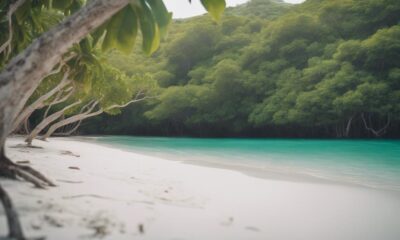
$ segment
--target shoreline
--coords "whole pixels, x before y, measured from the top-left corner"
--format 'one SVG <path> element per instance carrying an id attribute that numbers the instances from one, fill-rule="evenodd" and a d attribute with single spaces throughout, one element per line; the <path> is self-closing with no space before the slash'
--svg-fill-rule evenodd
<path id="1" fill-rule="evenodd" d="M 345 186 L 363 188 L 378 191 L 389 193 L 400 196 L 400 190 L 380 187 L 361 183 L 351 182 L 339 179 L 331 179 L 321 176 L 311 174 L 299 173 L 295 171 L 287 172 L 269 169 L 266 167 L 261 167 L 243 164 L 234 163 L 219 162 L 207 159 L 197 160 L 183 159 L 174 159 L 170 156 L 160 156 L 163 154 L 151 154 L 142 150 L 119 146 L 116 144 L 100 142 L 95 139 L 102 136 L 93 137 L 87 136 L 70 137 L 70 139 L 96 144 L 107 147 L 119 149 L 123 151 L 146 155 L 150 157 L 161 158 L 167 160 L 184 164 L 220 169 L 230 170 L 242 173 L 248 176 L 266 180 L 276 180 L 296 182 L 308 182 L 320 184 L 340 185 Z"/>
<path id="2" fill-rule="evenodd" d="M 148 156 L 71 138 L 51 138 L 49 142 L 35 142 L 44 149 L 13 148 L 9 147 L 22 142 L 20 138 L 10 138 L 7 144 L 7 153 L 14 161 L 29 160 L 30 165 L 57 182 L 58 187 L 45 190 L 37 190 L 27 183 L 1 179 L 1 183 L 10 194 L 19 212 L 24 229 L 28 237 L 45 236 L 49 239 L 200 239 L 348 239 L 356 240 L 381 239 L 392 240 L 399 239 L 400 233 L 397 224 L 400 220 L 400 196 L 360 187 L 310 182 L 257 178 L 234 170 L 188 164 Z M 5 234 L 5 219 L 1 210 L 0 234 Z"/>

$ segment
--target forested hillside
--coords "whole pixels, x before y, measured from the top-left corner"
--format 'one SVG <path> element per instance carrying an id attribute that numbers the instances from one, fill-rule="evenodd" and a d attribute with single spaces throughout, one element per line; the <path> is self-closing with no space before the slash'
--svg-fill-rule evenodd
<path id="1" fill-rule="evenodd" d="M 290 5 L 277 0 L 254 0 L 249 3 L 235 8 L 229 8 L 219 24 L 213 24 L 209 18 L 203 16 L 174 22 L 160 50 L 149 58 L 136 51 L 128 56 L 113 51 L 108 57 L 109 62 L 129 76 L 150 75 L 156 79 L 161 89 L 158 99 L 130 106 L 117 116 L 101 116 L 82 124 L 81 133 L 100 134 L 180 135 L 201 136 L 267 136 L 292 137 L 400 137 L 400 2 L 396 0 L 308 0 L 300 5 Z"/>

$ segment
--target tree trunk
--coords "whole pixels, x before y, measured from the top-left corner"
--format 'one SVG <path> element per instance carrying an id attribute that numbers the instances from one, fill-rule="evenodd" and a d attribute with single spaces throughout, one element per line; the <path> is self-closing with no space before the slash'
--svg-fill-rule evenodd
<path id="1" fill-rule="evenodd" d="M 13 179 L 20 178 L 24 179 L 32 183 L 37 187 L 42 188 L 46 185 L 51 186 L 56 186 L 51 181 L 35 170 L 27 166 L 20 166 L 15 164 L 5 156 L 4 148 L 0 148 L 0 176 L 8 177 Z M 21 225 L 18 218 L 18 215 L 12 203 L 10 198 L 4 189 L 0 186 L 0 200 L 3 205 L 8 225 L 8 229 L 9 233 L 7 239 L 25 240 Z"/>
<path id="2" fill-rule="evenodd" d="M 74 92 L 74 88 L 72 87 L 64 91 L 67 93 L 67 94 L 63 96 L 61 95 L 65 92 L 63 91 L 61 91 L 59 96 L 56 97 L 48 106 L 43 116 L 43 119 L 47 117 L 50 110 L 52 106 L 56 105 L 60 103 L 62 103 L 68 100 L 73 93 Z"/>
<path id="3" fill-rule="evenodd" d="M 64 78 L 62 79 L 58 85 L 48 92 L 40 97 L 34 102 L 30 105 L 25 108 L 17 117 L 14 121 L 12 130 L 11 132 L 18 128 L 22 123 L 25 119 L 29 118 L 30 115 L 36 110 L 41 108 L 45 106 L 45 101 L 49 99 L 63 88 L 72 82 L 66 78 L 68 76 L 64 76 Z"/>
<path id="4" fill-rule="evenodd" d="M 25 119 L 24 122 L 24 130 L 26 135 L 28 135 L 30 132 L 30 126 L 29 117 Z"/>
<path id="5" fill-rule="evenodd" d="M 346 128 L 344 134 L 345 137 L 349 137 L 351 128 L 351 125 L 354 118 L 354 115 L 350 117 L 347 123 Z"/>
<path id="6" fill-rule="evenodd" d="M 10 198 L 6 192 L 2 187 L 0 184 L 0 201 L 2 202 L 7 220 L 9 233 L 8 234 L 9 239 L 21 240 L 25 239 L 20 222 L 19 223 L 18 215 L 12 203 Z"/>
<path id="7" fill-rule="evenodd" d="M 12 133 L 16 133 L 20 132 L 23 134 L 29 135 L 30 134 L 29 123 L 29 118 L 34 111 L 43 107 L 47 105 L 43 102 L 42 104 L 34 106 L 33 105 L 29 106 L 30 110 L 29 115 L 27 113 L 26 117 L 23 122 L 23 126 L 22 127 L 22 123 L 18 124 L 15 124 L 15 127 Z M 44 120 L 47 117 L 48 113 L 52 106 L 66 101 L 72 94 L 74 90 L 72 86 L 70 89 L 64 90 L 59 91 L 59 92 L 55 98 L 48 106 L 43 117 Z M 64 92 L 68 93 L 64 96 L 61 95 L 65 93 Z"/>
<path id="8" fill-rule="evenodd" d="M 340 124 L 336 124 L 335 126 L 336 138 L 341 138 L 342 136 L 343 131 L 342 130 Z"/>
<path id="9" fill-rule="evenodd" d="M 5 155 L 4 146 L 6 138 L 13 128 L 13 121 L 25 105 L 28 99 L 40 83 L 43 78 L 55 67 L 62 57 L 74 43 L 77 43 L 93 30 L 98 27 L 117 12 L 129 3 L 129 0 L 94 0 L 88 1 L 87 5 L 65 20 L 60 24 L 37 39 L 26 49 L 11 60 L 5 67 L 0 74 L 0 171 L 0 175 L 4 176 L 8 174 L 18 174 L 26 180 L 34 182 L 35 178 L 42 180 L 51 186 L 53 184 L 41 174 L 27 166 L 23 167 L 14 166 L 12 170 L 3 165 L 11 165 Z M 9 237 L 19 240 L 25 239 L 15 211 L 8 196 L 0 186 L 0 197 L 5 210 L 9 227 Z"/>
<path id="10" fill-rule="evenodd" d="M 104 110 L 102 109 L 92 113 L 91 112 L 98 103 L 97 101 L 95 102 L 93 102 L 91 106 L 86 112 L 82 112 L 78 114 L 65 119 L 60 121 L 56 123 L 51 126 L 50 127 L 46 133 L 46 134 L 39 138 L 42 140 L 46 140 L 49 137 L 58 129 L 63 126 L 79 121 L 81 121 L 87 118 L 103 113 Z M 82 108 L 82 109 L 83 110 L 85 107 Z"/>
<path id="11" fill-rule="evenodd" d="M 72 127 L 72 125 L 69 130 L 64 130 L 64 131 L 60 133 L 55 133 L 51 135 L 60 136 L 69 136 L 75 132 L 80 126 L 83 120 L 84 119 L 82 119 L 78 121 L 76 125 Z M 45 137 L 44 139 L 46 139 Z"/>
<path id="12" fill-rule="evenodd" d="M 87 114 L 87 113 L 80 114 L 67 118 L 66 119 L 56 123 L 50 127 L 46 134 L 41 137 L 42 140 L 44 140 L 51 136 L 55 131 L 61 127 L 69 124 L 74 123 L 78 121 L 82 121 L 88 118 L 102 114 L 104 111 L 105 110 L 101 109 L 97 111 L 92 113 Z"/>
<path id="13" fill-rule="evenodd" d="M 25 239 L 23 233 L 21 225 L 18 219 L 18 215 L 12 203 L 10 198 L 0 184 L 0 201 L 2 202 L 7 220 L 9 233 L 8 236 L 10 239 L 14 239 L 21 240 Z M 0 148 L 0 160 L 1 158 L 0 165 L 8 162 L 10 161 L 5 155 L 4 148 Z"/>
<path id="14" fill-rule="evenodd" d="M 90 102 L 82 107 L 80 112 L 78 113 L 81 114 L 90 106 L 90 107 L 87 111 L 87 113 L 90 113 L 94 107 L 98 104 L 98 101 L 90 101 Z M 67 136 L 71 134 L 78 129 L 82 121 L 81 119 L 76 126 L 64 133 L 59 134 L 57 135 L 63 136 Z M 46 140 L 47 137 L 45 138 L 42 137 L 38 139 L 45 140 Z M 64 117 L 61 121 L 65 119 Z M 64 125 L 64 127 L 66 126 L 68 125 Z"/>
<path id="15" fill-rule="evenodd" d="M 380 137 L 385 134 L 387 129 L 390 125 L 391 121 L 390 115 L 388 113 L 387 120 L 387 121 L 385 125 L 380 129 L 376 130 L 373 128 L 373 124 L 371 124 L 371 117 L 370 113 L 368 116 L 369 120 L 368 122 L 370 123 L 367 123 L 367 121 L 365 118 L 364 113 L 362 113 L 361 116 L 362 120 L 364 124 L 365 129 L 370 132 L 376 137 Z"/>
<path id="16" fill-rule="evenodd" d="M 78 42 L 82 39 L 89 33 L 96 28 L 129 3 L 129 0 L 95 0 L 88 1 L 87 5 L 65 20 L 56 27 L 45 33 L 33 42 L 29 47 L 12 59 L 3 70 L 0 75 L 0 147 L 4 146 L 5 139 L 11 130 L 13 121 L 15 117 L 21 110 L 25 104 L 27 99 L 37 87 L 41 81 L 55 66 L 72 45 Z"/>
<path id="17" fill-rule="evenodd" d="M 75 102 L 52 114 L 41 121 L 34 129 L 25 140 L 25 143 L 26 141 L 28 145 L 32 145 L 31 144 L 34 138 L 36 138 L 39 133 L 50 124 L 59 118 L 63 115 L 65 111 L 81 103 L 81 101 L 79 100 Z"/>
<path id="18" fill-rule="evenodd" d="M 92 112 L 94 106 L 92 106 L 89 110 L 84 113 L 81 113 L 65 119 L 56 123 L 50 127 L 46 133 L 46 134 L 39 138 L 42 140 L 45 140 L 52 135 L 55 131 L 61 127 L 78 121 L 82 121 L 88 118 L 96 116 L 102 114 L 105 110 L 102 108 L 95 112 L 91 113 L 91 110 Z M 123 108 L 133 103 L 145 100 L 146 99 L 152 97 L 145 97 L 138 99 L 138 98 L 142 93 L 142 91 L 139 91 L 139 92 L 134 99 L 124 104 L 120 105 L 116 104 L 106 108 L 106 110 L 110 110 L 116 108 Z M 98 103 L 97 101 L 96 104 Z"/>

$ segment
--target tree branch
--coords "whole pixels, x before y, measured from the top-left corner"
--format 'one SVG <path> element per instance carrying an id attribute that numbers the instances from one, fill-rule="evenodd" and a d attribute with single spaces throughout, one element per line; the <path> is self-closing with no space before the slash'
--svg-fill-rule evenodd
<path id="1" fill-rule="evenodd" d="M 52 135 L 59 136 L 69 136 L 73 133 L 79 128 L 81 124 L 84 119 L 80 119 L 75 126 L 72 127 L 71 125 L 71 129 L 68 130 L 60 133 L 55 133 Z"/>
<path id="2" fill-rule="evenodd" d="M 67 70 L 64 74 L 63 78 L 58 85 L 48 92 L 40 97 L 33 103 L 25 108 L 16 118 L 14 121 L 13 126 L 11 130 L 11 132 L 18 128 L 24 120 L 25 119 L 29 117 L 36 109 L 39 109 L 45 106 L 44 102 L 47 100 L 67 85 L 72 81 L 68 79 L 69 73 Z"/>
<path id="3" fill-rule="evenodd" d="M 122 108 L 127 106 L 130 104 L 154 97 L 148 97 L 138 98 L 144 93 L 142 92 L 144 91 L 140 90 L 133 100 L 121 105 L 116 104 L 106 108 L 107 109 L 101 108 L 94 112 L 90 112 L 93 110 L 93 106 L 87 111 L 83 113 L 78 114 L 65 119 L 54 124 L 49 128 L 45 135 L 44 135 L 39 139 L 44 140 L 51 136 L 55 131 L 61 127 L 78 121 L 82 121 L 85 119 L 102 114 L 105 111 L 110 110 L 116 108 Z M 97 100 L 96 105 L 99 104 Z"/>
<path id="4" fill-rule="evenodd" d="M 47 117 L 48 113 L 52 106 L 53 106 L 66 101 L 72 95 L 74 91 L 74 89 L 73 87 L 67 88 L 69 89 L 59 91 L 59 93 L 56 97 L 48 106 L 43 116 L 43 119 Z M 64 96 L 61 95 L 65 92 L 67 92 L 68 93 Z"/>
<path id="5" fill-rule="evenodd" d="M 25 239 L 24 236 L 21 225 L 18 219 L 18 215 L 12 203 L 10 198 L 6 192 L 2 187 L 0 184 L 0 200 L 2 203 L 4 207 L 5 214 L 7 218 L 9 233 L 9 238 L 12 239 Z"/>
<path id="6" fill-rule="evenodd" d="M 65 111 L 81 103 L 81 100 L 79 100 L 75 102 L 52 114 L 46 118 L 41 121 L 30 134 L 25 140 L 28 144 L 29 145 L 31 144 L 33 139 L 47 126 L 62 116 Z"/>
<path id="7" fill-rule="evenodd" d="M 379 137 L 386 132 L 386 130 L 389 126 L 391 121 L 390 116 L 390 114 L 387 115 L 387 123 L 381 129 L 377 130 L 373 129 L 373 127 L 368 126 L 368 124 L 365 118 L 364 113 L 362 113 L 361 116 L 362 119 L 365 127 L 366 129 L 367 130 L 373 133 L 375 137 Z"/>
<path id="8" fill-rule="evenodd" d="M 16 2 L 11 4 L 7 13 L 8 23 L 8 27 L 9 33 L 8 38 L 0 47 L 0 53 L 5 52 L 5 55 L 8 57 L 12 50 L 11 42 L 12 42 L 13 35 L 13 31 L 12 26 L 13 28 L 12 20 L 12 16 L 17 9 L 26 1 L 24 0 L 17 0 Z"/>
<path id="9" fill-rule="evenodd" d="M 86 5 L 58 25 L 42 35 L 38 38 L 23 51 L 11 60 L 0 74 L 0 146 L 4 145 L 5 140 L 13 125 L 13 121 L 15 117 L 21 110 L 32 92 L 39 85 L 41 81 L 54 67 L 73 44 L 77 43 L 93 30 L 97 28 L 117 12 L 127 5 L 131 1 L 127 0 L 95 0 L 87 1 Z"/>

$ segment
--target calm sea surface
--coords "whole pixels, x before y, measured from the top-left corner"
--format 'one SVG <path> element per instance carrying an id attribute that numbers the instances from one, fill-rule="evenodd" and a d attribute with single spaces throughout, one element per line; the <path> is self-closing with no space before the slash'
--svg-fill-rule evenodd
<path id="1" fill-rule="evenodd" d="M 110 136 L 108 137 L 99 137 L 93 138 L 98 142 L 122 149 L 178 161 L 203 164 L 214 164 L 236 169 L 246 169 L 246 173 L 253 169 L 259 177 L 264 172 L 267 177 L 272 173 L 277 174 L 302 176 L 381 189 L 400 191 L 400 140 L 306 140 L 298 139 L 294 140 L 280 139 L 205 139 L 183 138 L 138 137 Z"/>

